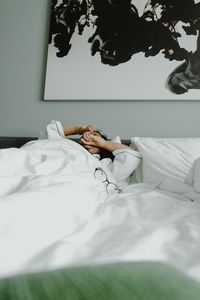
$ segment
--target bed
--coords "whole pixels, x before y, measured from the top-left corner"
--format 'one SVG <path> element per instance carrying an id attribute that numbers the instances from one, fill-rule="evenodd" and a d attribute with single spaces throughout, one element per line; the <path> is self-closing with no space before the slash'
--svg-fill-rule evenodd
<path id="1" fill-rule="evenodd" d="M 158 140 L 136 138 L 122 141 L 127 144 L 136 143 L 143 156 L 143 180 L 132 181 L 122 194 L 107 194 L 102 184 L 94 178 L 94 170 L 97 166 L 95 160 L 85 152 L 80 152 L 73 140 L 62 141 L 49 143 L 32 138 L 0 137 L 0 174 L 1 178 L 0 199 L 0 299 L 71 299 L 153 299 L 199 299 L 200 285 L 200 215 L 198 179 L 194 191 L 190 181 L 194 168 L 188 179 L 188 183 L 183 180 L 193 163 L 200 155 L 200 139 Z M 166 172 L 162 182 L 158 182 L 162 172 Z M 141 174 L 141 168 L 136 173 L 138 179 Z M 155 153 L 155 143 L 160 150 Z M 168 160 L 164 161 L 167 152 Z M 173 169 L 175 162 L 177 166 Z"/>

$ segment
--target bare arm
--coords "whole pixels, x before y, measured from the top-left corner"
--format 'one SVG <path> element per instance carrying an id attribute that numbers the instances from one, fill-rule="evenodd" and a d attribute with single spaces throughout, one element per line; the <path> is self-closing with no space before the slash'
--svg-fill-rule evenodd
<path id="1" fill-rule="evenodd" d="M 63 129 L 65 136 L 72 135 L 80 134 L 80 135 L 87 131 L 92 133 L 94 131 L 94 127 L 92 125 L 84 126 L 86 127 L 81 126 L 77 126 L 66 124 L 62 124 Z"/>
<path id="2" fill-rule="evenodd" d="M 81 139 L 84 145 L 87 146 L 92 146 L 105 149 L 108 151 L 112 152 L 116 150 L 123 149 L 136 150 L 126 145 L 110 141 L 106 140 L 99 136 L 96 136 L 90 133 L 86 132 L 86 134 L 85 132 L 82 139 Z"/>
<path id="3" fill-rule="evenodd" d="M 111 152 L 116 151 L 114 150 L 125 149 L 133 150 L 132 148 L 126 145 L 110 141 L 106 141 L 102 144 L 101 148 L 103 148 Z"/>

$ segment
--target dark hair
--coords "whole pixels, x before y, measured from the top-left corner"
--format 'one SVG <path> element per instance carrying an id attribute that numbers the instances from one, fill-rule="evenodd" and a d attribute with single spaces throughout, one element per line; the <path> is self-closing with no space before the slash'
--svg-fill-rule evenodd
<path id="1" fill-rule="evenodd" d="M 104 158 L 109 158 L 113 161 L 114 160 L 114 156 L 113 153 L 105 149 L 101 148 L 100 149 L 100 153 L 99 151 L 100 159 L 100 160 Z M 102 130 L 95 130 L 95 132 L 99 133 L 103 139 L 108 140 L 107 136 L 100 131 Z"/>
<path id="2" fill-rule="evenodd" d="M 170 91 L 176 94 L 183 94 L 187 92 L 187 90 L 177 84 L 178 85 L 174 85 L 171 83 L 171 79 L 169 82 L 169 87 Z"/>
<path id="3" fill-rule="evenodd" d="M 186 61 L 182 63 L 182 64 L 175 68 L 175 70 L 169 75 L 167 79 L 166 86 L 171 92 L 176 94 L 179 95 L 183 94 L 187 92 L 187 90 L 182 87 L 178 84 L 173 84 L 172 81 L 173 77 L 177 74 L 180 73 L 184 73 L 187 67 L 188 62 Z"/>

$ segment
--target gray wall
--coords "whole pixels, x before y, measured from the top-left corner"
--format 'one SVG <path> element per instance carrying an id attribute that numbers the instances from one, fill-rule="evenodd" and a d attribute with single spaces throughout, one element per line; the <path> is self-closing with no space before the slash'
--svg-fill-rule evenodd
<path id="1" fill-rule="evenodd" d="M 93 102 L 89 101 L 79 102 L 71 101 L 42 101 L 43 95 L 46 61 L 48 29 L 49 9 L 49 0 L 0 0 L 1 7 L 0 14 L 0 136 L 37 136 L 40 128 L 44 127 L 47 122 L 52 119 L 56 119 L 64 122 L 78 125 L 95 124 L 96 127 L 104 130 L 110 137 L 116 135 L 126 138 L 133 136 L 176 137 L 199 136 L 200 124 L 200 102 L 190 101 L 186 102 L 182 101 L 173 102 L 161 101 L 150 102 L 146 101 Z"/>

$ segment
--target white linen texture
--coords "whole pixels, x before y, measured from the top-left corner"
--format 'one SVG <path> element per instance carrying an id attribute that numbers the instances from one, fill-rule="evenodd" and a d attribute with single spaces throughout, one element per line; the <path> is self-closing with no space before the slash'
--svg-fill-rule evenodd
<path id="1" fill-rule="evenodd" d="M 76 266 L 128 261 L 158 261 L 170 264 L 180 269 L 187 274 L 200 281 L 200 206 L 197 200 L 192 202 L 181 194 L 163 191 L 157 188 L 155 183 L 129 184 L 124 190 L 122 194 L 110 194 L 106 193 L 104 184 L 94 177 L 94 170 L 98 167 L 103 168 L 111 181 L 116 180 L 107 167 L 78 144 L 64 137 L 56 131 L 54 137 L 38 141 L 30 142 L 20 149 L 8 149 L 0 150 L 0 273 L 0 277 L 12 276 L 18 274 Z M 190 183 L 195 180 L 190 177 Z"/>
<path id="2" fill-rule="evenodd" d="M 200 203 L 200 156 L 199 158 L 195 160 L 192 166 L 184 180 L 175 179 L 171 177 L 165 177 L 158 186 L 159 189 L 179 194 L 188 199 L 192 201 L 199 201 Z"/>
<path id="3" fill-rule="evenodd" d="M 143 182 L 158 184 L 166 177 L 171 177 L 177 179 L 183 180 L 187 174 L 194 161 L 200 156 L 200 138 L 150 138 L 136 137 L 131 139 L 131 146 L 136 146 L 141 153 L 143 158 L 142 167 L 142 178 Z"/>

